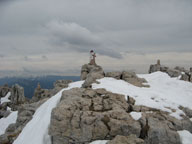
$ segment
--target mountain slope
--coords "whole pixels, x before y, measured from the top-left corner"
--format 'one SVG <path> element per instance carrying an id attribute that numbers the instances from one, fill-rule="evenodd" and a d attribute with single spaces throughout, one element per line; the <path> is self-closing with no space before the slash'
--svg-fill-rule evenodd
<path id="1" fill-rule="evenodd" d="M 160 72 L 150 74 L 138 75 L 140 77 L 145 78 L 148 82 L 149 88 L 142 88 L 134 86 L 126 82 L 121 80 L 117 80 L 113 78 L 103 78 L 99 80 L 100 84 L 93 84 L 93 89 L 104 88 L 108 91 L 125 95 L 125 99 L 128 96 L 132 97 L 136 100 L 135 105 L 142 105 L 158 109 L 169 112 L 171 116 L 173 116 L 178 119 L 182 119 L 181 115 L 185 115 L 185 113 L 179 109 L 179 106 L 187 107 L 192 109 L 192 83 L 182 81 L 175 78 L 170 78 L 167 74 Z M 64 89 L 48 100 L 38 108 L 34 115 L 32 120 L 28 123 L 18 137 L 14 142 L 14 144 L 35 144 L 33 143 L 40 144 L 51 144 L 51 140 L 48 134 L 48 128 L 50 123 L 51 113 L 52 109 L 56 106 L 59 101 L 63 91 L 68 90 L 75 87 L 81 87 L 83 81 L 79 81 L 70 84 L 68 88 Z M 183 144 L 188 144 L 187 141 L 191 141 L 192 136 L 190 132 L 181 131 L 177 133 L 179 133 L 182 139 Z M 139 119 L 143 113 L 132 113 L 131 116 L 136 119 Z M 102 141 L 97 141 L 100 142 Z"/>

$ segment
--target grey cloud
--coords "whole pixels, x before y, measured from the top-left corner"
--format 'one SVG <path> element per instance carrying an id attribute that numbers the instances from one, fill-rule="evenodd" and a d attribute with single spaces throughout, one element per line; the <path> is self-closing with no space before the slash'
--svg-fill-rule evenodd
<path id="1" fill-rule="evenodd" d="M 15 69 L 18 67 L 12 68 L 14 63 L 15 57 L 19 57 L 16 63 L 20 63 L 22 66 L 30 64 L 31 67 L 38 64 L 41 61 L 46 67 L 53 59 L 55 68 L 56 69 L 60 67 L 56 65 L 60 60 L 50 56 L 57 54 L 61 54 L 70 53 L 72 56 L 76 54 L 81 55 L 83 60 L 90 49 L 94 49 L 99 54 L 107 56 L 107 59 L 119 58 L 114 61 L 121 61 L 126 68 L 126 64 L 129 60 L 124 57 L 128 51 L 131 55 L 138 54 L 144 56 L 150 54 L 157 54 L 157 58 L 163 52 L 175 52 L 179 53 L 184 52 L 192 52 L 192 0 L 104 0 L 97 0 L 93 1 L 87 0 L 17 0 L 0 0 L 0 51 L 2 56 L 5 55 L 1 60 L 9 59 L 9 65 L 4 67 L 4 69 Z M 111 63 L 108 65 L 102 65 L 112 68 L 121 64 L 114 65 L 110 67 Z M 185 61 L 177 56 L 176 58 L 186 64 Z M 133 65 L 137 60 L 133 57 L 132 61 Z M 168 56 L 172 62 L 173 56 Z M 147 61 L 144 57 L 142 61 Z M 23 57 L 27 55 L 27 59 Z M 45 56 L 49 56 L 47 60 Z M 30 61 L 24 62 L 27 60 L 32 60 Z M 41 68 L 42 67 L 38 67 L 37 70 Z"/>
<path id="2" fill-rule="evenodd" d="M 104 55 L 116 58 L 122 58 L 121 54 L 113 49 L 110 49 L 108 45 L 107 47 L 105 44 L 106 43 L 105 40 L 100 37 L 96 34 L 92 32 L 86 28 L 79 25 L 75 23 L 65 23 L 62 21 L 58 21 L 54 20 L 56 21 L 51 21 L 51 22 L 47 24 L 48 31 L 49 31 L 51 35 L 50 40 L 53 45 L 57 45 L 58 46 L 67 48 L 80 52 L 88 53 L 91 49 L 95 49 L 96 52 L 102 55 Z"/>
<path id="3" fill-rule="evenodd" d="M 42 59 L 45 60 L 49 59 L 48 58 L 46 55 L 42 55 Z"/>

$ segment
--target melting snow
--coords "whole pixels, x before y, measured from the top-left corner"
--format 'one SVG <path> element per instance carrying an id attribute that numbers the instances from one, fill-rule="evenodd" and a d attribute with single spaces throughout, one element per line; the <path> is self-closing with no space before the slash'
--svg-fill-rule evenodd
<path id="1" fill-rule="evenodd" d="M 191 144 L 192 142 L 192 135 L 189 131 L 185 130 L 181 131 L 178 131 L 179 134 L 182 142 L 182 144 Z"/>
<path id="2" fill-rule="evenodd" d="M 7 127 L 11 124 L 16 123 L 17 117 L 18 112 L 16 111 L 11 111 L 11 112 L 8 117 L 4 118 L 1 118 L 0 121 L 0 135 L 4 134 Z"/>
<path id="3" fill-rule="evenodd" d="M 142 113 L 140 112 L 131 112 L 130 115 L 131 115 L 133 119 L 138 120 L 142 117 Z"/>
<path id="4" fill-rule="evenodd" d="M 94 84 L 92 85 L 94 89 L 103 88 L 104 88 L 109 91 L 125 95 L 126 99 L 128 95 L 132 97 L 136 100 L 136 105 L 142 105 L 146 106 L 163 110 L 168 112 L 173 116 L 179 119 L 182 119 L 181 114 L 186 115 L 178 108 L 180 105 L 192 109 L 192 83 L 179 80 L 176 78 L 170 78 L 166 73 L 158 72 L 154 72 L 156 73 L 148 74 L 138 75 L 139 77 L 144 78 L 147 80 L 150 86 L 151 87 L 147 88 L 142 87 L 142 88 L 134 86 L 122 80 L 117 80 L 113 78 L 105 78 L 98 80 L 101 84 Z"/>
<path id="5" fill-rule="evenodd" d="M 96 140 L 98 141 L 94 141 L 89 144 L 105 144 L 109 141 L 107 140 Z"/>
<path id="6" fill-rule="evenodd" d="M 12 92 L 8 92 L 6 96 L 2 98 L 1 99 L 1 103 L 3 104 L 5 102 L 10 102 L 10 100 L 8 98 L 10 97 L 11 93 Z"/>

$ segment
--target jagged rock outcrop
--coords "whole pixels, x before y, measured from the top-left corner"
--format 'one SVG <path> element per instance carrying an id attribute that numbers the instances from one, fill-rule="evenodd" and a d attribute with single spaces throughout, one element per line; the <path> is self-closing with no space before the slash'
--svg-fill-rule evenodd
<path id="1" fill-rule="evenodd" d="M 11 103 L 15 105 L 18 105 L 23 103 L 27 100 L 26 99 L 24 95 L 24 88 L 20 86 L 17 84 L 16 84 L 12 86 L 11 99 Z"/>
<path id="2" fill-rule="evenodd" d="M 104 75 L 107 77 L 111 77 L 117 79 L 122 79 L 122 72 L 120 71 L 115 71 L 113 72 L 108 72 Z"/>
<path id="3" fill-rule="evenodd" d="M 166 72 L 170 77 L 179 77 L 177 76 L 181 75 L 181 71 L 177 69 L 170 69 L 169 67 L 161 65 L 160 62 L 160 60 L 158 60 L 157 64 L 150 65 L 149 72 L 150 73 L 152 73 L 158 71 Z"/>
<path id="4" fill-rule="evenodd" d="M 9 144 L 13 143 L 13 142 L 21 132 L 22 130 L 28 122 L 32 119 L 33 115 L 38 107 L 46 101 L 48 99 L 45 99 L 41 100 L 37 102 L 28 104 L 24 104 L 20 105 L 20 106 L 18 110 L 18 117 L 16 123 L 12 124 L 10 124 L 6 130 L 6 132 L 2 135 L 0 135 L 0 144 Z"/>
<path id="5" fill-rule="evenodd" d="M 37 86 L 37 87 L 34 92 L 34 95 L 31 100 L 32 102 L 36 102 L 40 100 L 45 98 L 49 98 L 51 96 L 50 91 L 51 90 L 46 89 L 42 89 L 39 83 Z"/>
<path id="6" fill-rule="evenodd" d="M 51 95 L 54 95 L 61 90 L 61 89 L 66 88 L 70 85 L 68 84 L 72 82 L 72 80 L 58 80 L 54 83 L 54 87 L 51 91 Z"/>
<path id="7" fill-rule="evenodd" d="M 129 83 L 139 87 L 150 87 L 147 85 L 142 84 L 148 82 L 143 78 L 141 78 L 137 77 L 136 73 L 134 72 L 125 71 L 121 72 L 117 71 L 115 72 L 107 72 L 105 76 L 108 77 L 112 77 L 117 79 L 121 79 Z"/>
<path id="8" fill-rule="evenodd" d="M 51 118 L 51 122 L 49 130 L 49 134 L 51 135 L 53 144 L 62 144 L 77 143 L 81 144 L 90 142 L 94 140 L 103 139 L 111 139 L 117 135 L 123 135 L 127 136 L 131 134 L 135 134 L 138 138 L 141 128 L 139 122 L 135 121 L 127 112 L 129 111 L 129 105 L 126 101 L 123 95 L 115 94 L 108 92 L 103 89 L 94 90 L 90 89 L 79 88 L 75 88 L 67 91 L 64 91 L 60 102 L 55 109 L 53 109 Z"/>
<path id="9" fill-rule="evenodd" d="M 192 72 L 191 72 L 192 70 L 188 71 L 190 70 L 187 70 L 183 67 L 176 66 L 174 69 L 173 67 L 173 69 L 166 66 L 161 65 L 159 60 L 157 63 L 157 64 L 150 65 L 149 72 L 149 73 L 153 73 L 154 72 L 159 71 L 167 73 L 170 77 L 176 77 L 181 76 L 181 78 L 179 79 L 186 81 L 192 82 Z"/>
<path id="10" fill-rule="evenodd" d="M 11 91 L 11 88 L 6 84 L 2 86 L 0 86 L 0 98 L 4 97 L 8 94 L 7 93 Z"/>
<path id="11" fill-rule="evenodd" d="M 9 104 L 9 102 L 4 102 L 4 104 L 1 100 L 1 98 L 5 97 L 8 93 L 9 92 L 11 91 L 11 87 L 10 89 L 9 86 L 6 84 L 0 87 L 0 119 L 4 117 L 7 117 L 10 113 L 9 109 L 8 111 L 7 108 Z"/>
<path id="12" fill-rule="evenodd" d="M 126 136 L 117 135 L 114 139 L 106 143 L 109 144 L 144 144 L 144 140 L 141 139 L 136 137 L 136 135 L 132 135 Z"/>
<path id="13" fill-rule="evenodd" d="M 134 104 L 135 102 L 133 98 L 129 97 L 127 101 L 125 99 L 123 95 L 115 94 L 107 91 L 103 89 L 96 89 L 96 90 L 80 88 L 76 88 L 66 91 L 64 91 L 60 101 L 56 108 L 52 110 L 51 122 L 49 130 L 49 133 L 52 138 L 52 144 L 68 144 L 72 143 L 87 144 L 92 141 L 101 139 L 112 140 L 107 143 L 113 142 L 117 143 L 122 141 L 126 143 L 127 141 L 135 143 L 139 142 L 147 144 L 159 143 L 164 144 L 181 144 L 181 141 L 177 131 L 186 129 L 184 130 L 192 131 L 192 123 L 188 116 L 184 116 L 184 119 L 180 120 L 170 116 L 168 112 L 164 112 L 160 110 L 144 106 L 135 106 Z M 131 117 L 129 113 L 134 111 L 142 112 L 142 116 L 139 120 L 135 120 Z M 131 134 L 135 135 L 130 138 Z"/>
<path id="14" fill-rule="evenodd" d="M 92 87 L 91 86 L 91 84 L 97 81 L 95 80 L 98 79 L 105 77 L 103 76 L 105 75 L 103 70 L 101 66 L 97 65 L 86 64 L 82 66 L 81 71 L 81 80 L 85 80 L 85 81 L 82 86 L 84 88 Z"/>
<path id="15" fill-rule="evenodd" d="M 57 80 L 54 84 L 54 88 L 62 88 L 60 89 L 68 87 L 68 84 L 72 82 L 72 80 Z"/>

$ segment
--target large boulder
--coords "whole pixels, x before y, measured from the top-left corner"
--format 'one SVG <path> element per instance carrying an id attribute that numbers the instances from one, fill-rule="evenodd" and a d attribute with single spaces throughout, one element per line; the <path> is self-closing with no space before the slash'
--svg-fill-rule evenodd
<path id="1" fill-rule="evenodd" d="M 142 84 L 148 82 L 143 78 L 139 78 L 136 74 L 135 72 L 125 71 L 121 72 L 117 71 L 115 72 L 108 72 L 104 75 L 107 77 L 112 77 L 116 79 L 120 79 L 125 81 L 133 85 L 140 87 L 150 87 L 147 85 Z"/>
<path id="2" fill-rule="evenodd" d="M 111 139 L 117 135 L 123 135 L 127 136 L 131 134 L 135 134 L 139 138 L 141 128 L 140 123 L 136 121 L 127 113 L 129 110 L 129 105 L 125 99 L 123 95 L 116 94 L 108 92 L 103 89 L 94 90 L 90 89 L 79 88 L 76 88 L 63 92 L 61 99 L 57 107 L 53 109 L 51 117 L 51 121 L 49 129 L 49 134 L 52 138 L 52 144 L 66 144 L 75 143 L 82 144 L 90 142 L 95 140 L 106 139 Z"/>
<path id="3" fill-rule="evenodd" d="M 129 83 L 136 86 L 141 87 L 147 87 L 149 86 L 142 84 L 148 82 L 143 78 L 141 78 L 137 77 L 136 73 L 134 72 L 123 71 L 122 74 L 122 80 L 124 80 Z"/>
<path id="4" fill-rule="evenodd" d="M 95 80 L 98 79 L 105 77 L 103 76 L 105 75 L 103 70 L 101 66 L 88 64 L 86 64 L 82 66 L 81 71 L 81 80 L 85 80 L 85 81 L 82 86 L 84 88 L 85 88 L 91 87 L 91 84 L 97 81 Z"/>
<path id="5" fill-rule="evenodd" d="M 16 84 L 12 86 L 11 101 L 12 104 L 16 105 L 24 103 L 26 100 L 26 99 L 24 95 L 24 88 L 20 86 L 17 84 Z"/>

